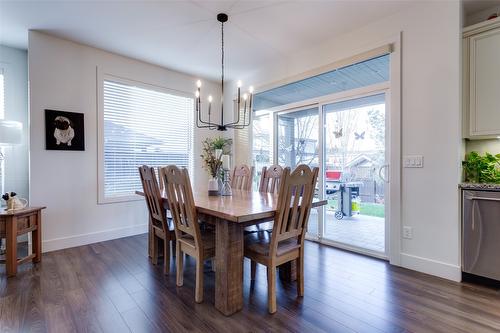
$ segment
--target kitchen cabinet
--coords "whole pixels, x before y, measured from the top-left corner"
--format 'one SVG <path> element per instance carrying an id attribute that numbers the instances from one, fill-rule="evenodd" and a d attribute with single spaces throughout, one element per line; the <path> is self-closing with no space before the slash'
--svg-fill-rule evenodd
<path id="1" fill-rule="evenodd" d="M 480 23 L 464 29 L 463 34 L 463 118 L 463 137 L 471 139 L 477 139 L 490 138 L 500 136 L 500 18 Z"/>

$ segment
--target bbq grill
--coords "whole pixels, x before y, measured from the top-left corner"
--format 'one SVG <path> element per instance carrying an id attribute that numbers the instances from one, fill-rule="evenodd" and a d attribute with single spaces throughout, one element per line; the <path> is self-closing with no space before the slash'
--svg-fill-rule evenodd
<path id="1" fill-rule="evenodd" d="M 342 171 L 336 171 L 326 170 L 326 194 L 327 198 L 337 198 L 337 207 L 335 213 L 335 217 L 339 220 L 343 219 L 344 216 L 350 217 L 360 213 L 360 188 L 363 184 L 360 182 L 345 182 L 341 181 Z"/>

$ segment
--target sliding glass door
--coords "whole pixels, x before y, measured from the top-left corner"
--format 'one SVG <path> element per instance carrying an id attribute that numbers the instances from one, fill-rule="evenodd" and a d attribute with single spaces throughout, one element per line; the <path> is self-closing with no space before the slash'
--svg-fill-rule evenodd
<path id="1" fill-rule="evenodd" d="M 324 213 L 323 226 L 321 238 L 348 248 L 385 255 L 386 206 L 387 200 L 386 190 L 387 174 L 386 121 L 385 92 L 372 95 L 324 104 L 321 107 L 323 126 L 323 172 L 324 178 L 322 186 L 323 196 L 329 201 Z"/>
<path id="2" fill-rule="evenodd" d="M 276 127 L 276 140 L 275 147 L 277 164 L 289 167 L 293 170 L 298 165 L 305 164 L 311 167 L 320 167 L 319 154 L 320 149 L 319 128 L 319 108 L 316 106 L 306 108 L 290 110 L 277 113 L 275 121 Z M 313 209 L 309 220 L 308 229 L 308 233 L 314 235 L 318 235 L 319 210 Z"/>

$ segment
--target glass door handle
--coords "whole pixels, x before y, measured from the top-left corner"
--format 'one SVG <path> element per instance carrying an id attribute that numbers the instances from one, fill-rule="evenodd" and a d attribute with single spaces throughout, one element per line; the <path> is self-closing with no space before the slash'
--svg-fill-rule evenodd
<path id="1" fill-rule="evenodd" d="M 387 163 L 379 168 L 378 174 L 381 179 L 386 183 L 389 183 L 389 177 L 386 177 L 387 171 L 389 169 L 389 165 Z"/>

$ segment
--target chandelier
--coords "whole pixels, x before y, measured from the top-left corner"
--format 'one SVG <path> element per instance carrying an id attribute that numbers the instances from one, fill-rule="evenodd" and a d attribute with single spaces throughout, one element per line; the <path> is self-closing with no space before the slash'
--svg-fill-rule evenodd
<path id="1" fill-rule="evenodd" d="M 236 129 L 242 129 L 250 125 L 251 117 L 253 90 L 252 86 L 249 87 L 248 93 L 244 93 L 241 97 L 241 81 L 237 81 L 237 115 L 233 121 L 225 123 L 224 118 L 223 98 L 224 94 L 224 23 L 228 21 L 228 15 L 220 12 L 217 16 L 217 20 L 221 23 L 221 98 L 220 123 L 212 122 L 211 117 L 211 112 L 212 96 L 208 96 L 208 120 L 203 120 L 202 117 L 201 89 L 202 83 L 199 79 L 197 82 L 197 90 L 195 94 L 196 98 L 196 126 L 199 128 L 207 128 L 213 130 L 225 131 L 229 128 Z M 243 111 L 241 108 L 242 100 L 243 98 Z"/>

